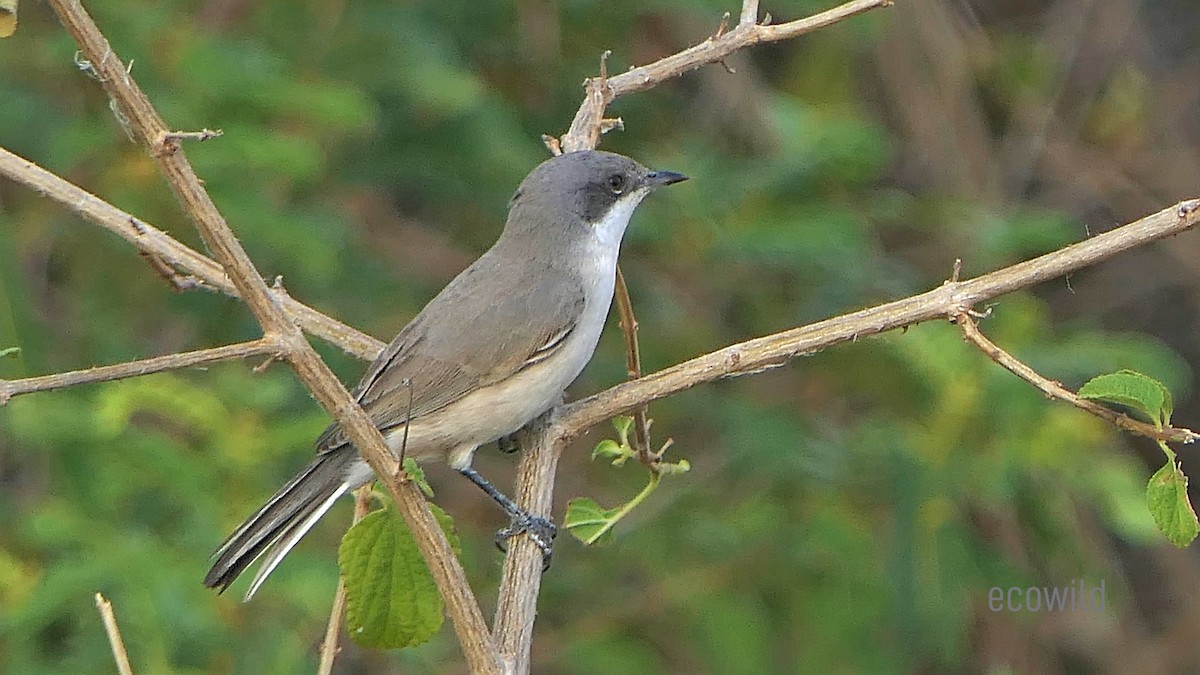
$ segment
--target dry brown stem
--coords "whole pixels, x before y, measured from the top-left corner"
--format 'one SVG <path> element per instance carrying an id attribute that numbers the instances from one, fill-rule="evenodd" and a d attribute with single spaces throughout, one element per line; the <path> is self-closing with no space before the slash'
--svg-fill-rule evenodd
<path id="1" fill-rule="evenodd" d="M 265 354 L 278 354 L 279 346 L 272 338 L 265 338 L 221 347 L 181 353 L 176 353 L 141 360 L 62 373 L 11 380 L 0 380 L 0 406 L 5 405 L 14 396 L 35 392 L 54 390 L 87 383 L 109 381 L 141 376 L 164 371 L 180 369 L 220 361 L 230 360 Z"/>
<path id="2" fill-rule="evenodd" d="M 1124 251 L 1186 231 L 1200 223 L 1200 199 L 1192 199 L 1059 250 L 972 279 L 948 282 L 925 293 L 729 346 L 561 407 L 556 420 L 557 433 L 568 439 L 593 425 L 637 406 L 716 379 L 755 373 L 781 365 L 798 356 L 813 353 L 834 345 L 929 320 L 954 317 L 987 300 L 1055 278 L 1098 263 Z"/>
<path id="3" fill-rule="evenodd" d="M 965 340 L 974 345 L 995 362 L 1043 392 L 1047 397 L 1066 402 L 1109 422 L 1121 429 L 1159 441 L 1189 443 L 1200 439 L 1200 435 L 1188 429 L 1172 427 L 1160 429 L 1151 424 L 1135 419 L 1090 400 L 1081 398 L 1057 382 L 1042 376 L 1033 369 L 996 345 L 983 335 L 970 312 L 962 312 L 952 318 L 959 325 Z"/>
<path id="4" fill-rule="evenodd" d="M 100 593 L 96 593 L 94 597 L 95 603 L 100 614 L 110 645 L 119 675 L 133 675 L 133 671 L 119 628 L 111 602 Z"/>
<path id="5" fill-rule="evenodd" d="M 618 267 L 615 289 L 620 326 L 625 338 L 627 362 L 627 374 L 630 380 L 642 377 L 642 371 L 638 338 L 638 324 L 623 274 Z M 649 423 L 647 419 L 647 406 L 642 405 L 633 409 L 634 445 L 639 461 L 649 468 L 653 468 L 658 458 L 653 456 L 653 452 L 650 448 Z"/>
<path id="6" fill-rule="evenodd" d="M 893 4 L 893 0 L 855 0 L 810 17 L 775 25 L 764 25 L 757 22 L 758 0 L 744 0 L 738 24 L 733 30 L 726 32 L 720 30 L 708 39 L 692 47 L 647 65 L 634 68 L 612 77 L 604 73 L 585 82 L 585 98 L 568 131 L 558 142 L 562 152 L 596 148 L 604 128 L 604 111 L 611 102 L 622 95 L 648 90 L 667 80 L 681 75 L 703 65 L 721 62 L 733 53 L 754 45 L 794 38 L 868 11 Z"/>

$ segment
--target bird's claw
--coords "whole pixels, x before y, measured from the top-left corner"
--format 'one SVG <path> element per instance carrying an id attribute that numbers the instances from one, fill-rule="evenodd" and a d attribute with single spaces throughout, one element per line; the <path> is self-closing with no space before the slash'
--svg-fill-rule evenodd
<path id="1" fill-rule="evenodd" d="M 509 525 L 495 533 L 495 545 L 502 551 L 508 552 L 505 543 L 508 539 L 523 533 L 527 534 L 543 555 L 543 571 L 549 568 L 552 554 L 553 541 L 557 533 L 557 527 L 549 519 L 524 512 L 514 515 Z"/>

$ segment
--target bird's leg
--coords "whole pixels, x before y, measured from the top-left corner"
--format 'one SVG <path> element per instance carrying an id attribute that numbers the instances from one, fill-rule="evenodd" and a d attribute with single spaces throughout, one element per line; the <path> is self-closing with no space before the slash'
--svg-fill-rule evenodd
<path id="1" fill-rule="evenodd" d="M 552 553 L 552 544 L 557 532 L 556 526 L 547 518 L 533 515 L 520 507 L 474 469 L 469 466 L 458 471 L 478 486 L 503 508 L 511 520 L 509 525 L 496 533 L 496 546 L 502 550 L 506 550 L 503 544 L 505 540 L 523 533 L 528 534 L 530 538 L 541 551 L 543 556 L 543 570 L 549 567 Z"/>

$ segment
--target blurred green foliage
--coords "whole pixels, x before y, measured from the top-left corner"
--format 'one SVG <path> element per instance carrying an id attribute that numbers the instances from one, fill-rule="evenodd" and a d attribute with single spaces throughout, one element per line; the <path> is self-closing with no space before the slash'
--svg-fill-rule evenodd
<path id="1" fill-rule="evenodd" d="M 1135 546 L 1158 541 L 1142 495 L 1148 472 L 1121 450 L 1114 431 L 1074 410 L 1052 402 L 963 344 L 954 326 L 930 324 L 829 350 L 761 375 L 712 384 L 653 405 L 656 439 L 671 436 L 693 471 L 666 483 L 620 526 L 613 546 L 589 550 L 563 536 L 540 601 L 534 672 L 574 673 L 898 672 L 967 668 L 975 614 L 990 587 L 1101 579 L 1120 595 L 1118 571 L 1092 551 L 1099 530 Z M 390 337 L 452 274 L 496 237 L 511 189 L 546 154 L 538 134 L 565 130 L 604 48 L 616 72 L 704 38 L 728 3 L 667 0 L 653 3 L 283 2 L 94 1 L 87 6 L 173 129 L 222 128 L 223 138 L 186 148 L 200 175 L 265 276 L 282 275 L 291 294 L 380 337 Z M 336 580 L 336 543 L 350 516 L 344 503 L 295 550 L 250 605 L 201 588 L 208 555 L 224 536 L 304 462 L 326 418 L 284 367 L 255 376 L 245 363 L 20 397 L 0 412 L 0 661 L 6 673 L 107 673 L 112 661 L 91 597 L 98 590 L 113 600 L 137 673 L 312 673 Z M 1081 237 L 1080 228 L 1056 213 L 973 201 L 961 195 L 911 194 L 887 179 L 897 151 L 886 128 L 866 112 L 852 67 L 887 15 L 871 15 L 747 56 L 761 89 L 737 101 L 695 74 L 616 103 L 627 130 L 605 137 L 605 147 L 694 178 L 644 205 L 627 236 L 622 262 L 638 309 L 646 368 L 657 369 L 719 346 L 936 286 L 962 255 L 973 275 Z M 128 246 L 20 187 L 0 183 L 0 347 L 21 347 L 0 361 L 0 378 L 39 374 L 252 338 L 257 326 L 237 301 L 202 293 L 175 295 Z M 17 35 L 0 43 L 0 144 L 200 247 L 152 164 L 115 123 L 101 89 L 72 63 L 73 45 L 42 4 L 26 4 Z M 1096 373 L 1132 367 L 1186 395 L 1192 378 L 1179 358 L 1147 336 L 1051 324 L 1043 301 L 1021 293 L 1001 300 L 983 328 L 992 339 L 1049 376 L 1075 387 Z M 500 571 L 490 535 L 501 520 L 481 496 L 430 466 L 440 501 L 456 518 L 474 587 L 488 605 Z M 586 458 L 594 437 L 563 458 L 558 503 L 584 493 L 618 504 L 641 488 L 643 475 Z M 444 628 L 436 641 L 411 651 L 342 653 L 339 672 L 462 672 L 452 632 Z M 625 377 L 615 320 L 575 394 L 593 392 Z M 1036 53 L 988 75 L 1016 95 L 1046 79 Z M 940 257 L 926 265 L 894 253 L 893 243 L 905 239 L 940 241 Z M 338 373 L 353 382 L 363 366 L 322 345 Z M 807 0 L 769 7 L 779 20 L 825 7 Z M 1127 111 L 1137 82 L 1109 92 L 1112 107 Z M 513 462 L 483 449 L 479 462 L 503 476 Z"/>

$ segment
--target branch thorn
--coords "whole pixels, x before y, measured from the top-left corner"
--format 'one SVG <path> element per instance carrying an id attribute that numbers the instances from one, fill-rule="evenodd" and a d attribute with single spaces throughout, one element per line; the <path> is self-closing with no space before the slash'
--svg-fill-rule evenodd
<path id="1" fill-rule="evenodd" d="M 710 38 L 710 40 L 718 40 L 723 36 L 727 28 L 730 17 L 731 16 L 729 12 L 725 12 L 714 34 Z"/>
<path id="2" fill-rule="evenodd" d="M 605 86 L 607 86 L 608 73 L 607 62 L 608 58 L 612 55 L 612 50 L 606 50 L 601 54 L 599 70 L 599 78 L 601 83 Z"/>
<path id="3" fill-rule="evenodd" d="M 541 139 L 545 146 L 546 146 L 553 156 L 558 156 L 563 154 L 560 138 L 547 134 L 542 134 Z"/>
<path id="4" fill-rule="evenodd" d="M 613 130 L 624 131 L 624 124 L 623 119 L 618 117 L 619 118 L 603 118 L 600 123 L 600 133 L 605 134 Z"/>

